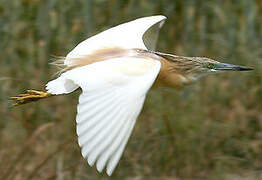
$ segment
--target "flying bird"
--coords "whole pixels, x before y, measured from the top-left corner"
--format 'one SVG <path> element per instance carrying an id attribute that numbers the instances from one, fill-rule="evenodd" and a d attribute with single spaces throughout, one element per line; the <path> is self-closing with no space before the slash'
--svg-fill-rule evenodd
<path id="1" fill-rule="evenodd" d="M 63 58 L 53 63 L 62 68 L 58 77 L 46 84 L 46 91 L 28 90 L 26 93 L 10 98 L 15 101 L 15 106 L 45 98 L 64 94 L 68 94 L 78 89 L 82 90 L 77 107 L 76 124 L 76 130 L 78 137 L 78 142 L 81 149 L 82 156 L 87 160 L 90 166 L 96 165 L 97 170 L 101 172 L 106 168 L 106 173 L 110 176 L 113 172 L 121 157 L 135 124 L 137 118 L 143 106 L 147 93 L 151 88 L 162 87 L 169 87 L 175 89 L 181 89 L 186 86 L 191 84 L 207 74 L 213 74 L 218 72 L 233 71 L 247 71 L 253 69 L 248 67 L 222 63 L 212 59 L 204 57 L 187 57 L 175 55 L 154 51 L 159 31 L 167 17 L 160 15 L 156 16 L 144 17 L 114 27 L 100 33 L 85 40 L 79 44 Z"/>

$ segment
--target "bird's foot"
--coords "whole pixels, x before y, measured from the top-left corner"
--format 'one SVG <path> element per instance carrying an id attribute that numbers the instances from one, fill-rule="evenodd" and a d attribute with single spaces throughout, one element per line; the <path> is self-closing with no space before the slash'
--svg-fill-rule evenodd
<path id="1" fill-rule="evenodd" d="M 27 90 L 26 93 L 19 94 L 18 96 L 10 97 L 10 99 L 15 101 L 16 102 L 12 105 L 15 106 L 16 106 L 24 104 L 31 102 L 36 101 L 40 99 L 46 98 L 52 96 L 52 94 L 47 92 L 41 91 L 31 90 Z"/>

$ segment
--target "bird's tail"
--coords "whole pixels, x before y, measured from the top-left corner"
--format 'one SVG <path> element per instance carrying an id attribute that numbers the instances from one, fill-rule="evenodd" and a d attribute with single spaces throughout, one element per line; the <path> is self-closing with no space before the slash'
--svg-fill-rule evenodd
<path id="1" fill-rule="evenodd" d="M 53 96 L 52 94 L 47 92 L 42 91 L 30 90 L 25 91 L 27 92 L 17 95 L 19 96 L 10 97 L 10 99 L 14 101 L 13 106 L 16 106 L 29 103 L 34 101 L 38 101 L 38 100 Z"/>

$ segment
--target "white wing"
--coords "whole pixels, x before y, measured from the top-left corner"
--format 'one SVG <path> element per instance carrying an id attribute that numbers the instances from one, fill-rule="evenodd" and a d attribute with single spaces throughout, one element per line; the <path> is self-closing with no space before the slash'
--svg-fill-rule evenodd
<path id="1" fill-rule="evenodd" d="M 140 18 L 129 22 L 125 23 L 119 25 L 104 31 L 89 38 L 80 43 L 70 52 L 67 54 L 65 64 L 68 65 L 70 64 L 70 58 L 77 58 L 81 57 L 86 56 L 97 50 L 107 48 L 118 47 L 128 49 L 138 48 L 143 49 L 147 49 L 154 50 L 155 45 L 157 40 L 158 34 L 159 29 L 161 28 L 165 21 L 166 17 L 161 15 L 156 16 L 152 16 Z"/>
<path id="2" fill-rule="evenodd" d="M 82 148 L 81 152 L 91 166 L 96 162 L 97 171 L 101 172 L 106 165 L 106 171 L 108 175 L 111 175 L 115 168 L 123 152 L 135 123 L 136 119 L 142 108 L 146 94 L 152 85 L 158 74 L 161 66 L 160 62 L 155 60 L 130 57 L 123 57 L 95 63 L 93 64 L 77 68 L 62 74 L 61 77 L 71 80 L 77 85 L 82 88 L 82 93 L 79 98 L 76 121 L 77 121 L 77 132 L 79 144 Z"/>

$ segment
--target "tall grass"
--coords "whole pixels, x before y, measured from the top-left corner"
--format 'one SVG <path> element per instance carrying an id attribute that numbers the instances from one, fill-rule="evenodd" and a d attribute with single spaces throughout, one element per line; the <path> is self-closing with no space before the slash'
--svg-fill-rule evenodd
<path id="1" fill-rule="evenodd" d="M 0 144 L 0 179 L 109 179 L 105 174 L 99 175 L 94 168 L 90 168 L 82 158 L 75 133 L 75 119 L 77 99 L 79 92 L 67 96 L 54 98 L 16 108 L 10 108 L 10 103 L 7 98 L 29 88 L 38 89 L 43 89 L 45 83 L 52 78 L 56 70 L 48 65 L 52 55 L 64 56 L 79 42 L 96 33 L 123 22 L 139 17 L 156 14 L 164 14 L 169 18 L 161 31 L 158 46 L 159 50 L 185 56 L 207 56 L 225 62 L 245 65 L 254 67 L 256 71 L 245 73 L 230 73 L 220 74 L 208 77 L 180 92 L 160 89 L 149 93 L 144 109 L 137 122 L 135 129 L 118 167 L 114 174 L 113 179 L 133 178 L 148 179 L 253 179 L 262 178 L 261 172 L 262 166 L 262 85 L 261 65 L 262 51 L 262 3 L 257 0 L 228 0 L 197 1 L 169 0 L 164 1 L 146 0 L 108 1 L 104 0 L 89 1 L 85 0 L 70 1 L 48 0 L 44 1 L 36 0 L 0 0 Z"/>

